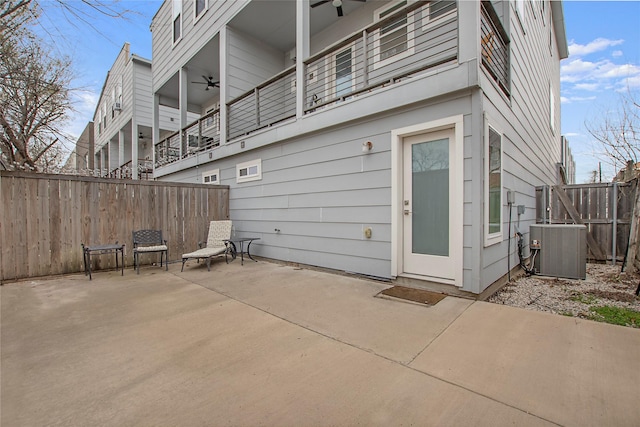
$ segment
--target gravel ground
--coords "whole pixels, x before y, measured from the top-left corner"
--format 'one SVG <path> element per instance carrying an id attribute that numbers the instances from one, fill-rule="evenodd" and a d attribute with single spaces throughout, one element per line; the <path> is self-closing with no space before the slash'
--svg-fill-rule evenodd
<path id="1" fill-rule="evenodd" d="M 522 308 L 594 320 L 598 320 L 591 309 L 592 307 L 607 306 L 625 308 L 640 312 L 640 298 L 634 295 L 640 281 L 640 273 L 634 273 L 620 272 L 620 266 L 597 264 L 587 264 L 587 280 L 560 279 L 539 276 L 521 277 L 515 280 L 490 297 L 487 301 Z M 636 324 L 626 326 L 640 327 Z"/>

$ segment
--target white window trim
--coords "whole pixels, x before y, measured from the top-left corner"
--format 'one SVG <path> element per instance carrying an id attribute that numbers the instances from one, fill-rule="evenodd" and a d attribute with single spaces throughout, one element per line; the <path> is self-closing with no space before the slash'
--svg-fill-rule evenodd
<path id="1" fill-rule="evenodd" d="M 381 51 L 380 42 L 381 37 L 379 28 L 373 34 L 374 46 L 373 51 L 374 61 L 372 65 L 374 70 L 385 66 L 412 55 L 414 54 L 414 38 L 415 26 L 414 22 L 415 16 L 415 11 L 407 14 L 407 49 L 400 53 L 387 58 L 383 60 L 380 60 Z M 374 13 L 374 22 L 380 21 L 380 15 L 404 1 L 406 1 L 408 6 L 417 0 L 398 0 L 375 10 Z"/>
<path id="2" fill-rule="evenodd" d="M 240 163 L 236 165 L 236 182 L 239 183 L 254 181 L 262 179 L 262 172 L 261 159 L 256 159 L 251 161 Z M 257 173 L 249 175 L 248 172 L 252 166 L 257 166 Z M 240 171 L 243 169 L 247 169 L 247 175 L 243 176 L 240 175 Z"/>
<path id="3" fill-rule="evenodd" d="M 555 126 L 556 122 L 555 118 L 556 102 L 553 85 L 550 81 L 549 86 L 549 112 L 550 128 L 553 134 L 555 135 L 556 131 Z"/>
<path id="4" fill-rule="evenodd" d="M 441 19 L 446 19 L 457 13 L 458 9 L 458 5 L 456 2 L 455 8 L 451 11 L 449 11 L 433 19 L 431 19 L 429 12 L 430 7 L 431 3 L 427 3 L 427 4 L 421 8 L 423 16 L 422 19 L 422 33 L 426 32 L 431 27 L 437 25 L 438 21 L 443 20 Z"/>
<path id="5" fill-rule="evenodd" d="M 483 223 L 484 229 L 484 245 L 485 247 L 500 243 L 503 239 L 503 230 L 504 214 L 503 210 L 504 168 L 504 133 L 500 128 L 496 126 L 494 121 L 489 118 L 485 117 L 484 130 L 484 138 L 485 142 L 484 147 L 484 192 L 484 219 Z M 500 135 L 500 175 L 501 179 L 500 186 L 500 228 L 499 232 L 489 233 L 489 210 L 490 206 L 489 183 L 489 152 L 490 138 L 489 129 L 491 128 L 494 132 Z"/>
<path id="6" fill-rule="evenodd" d="M 173 10 L 171 24 L 171 30 L 172 46 L 177 45 L 181 40 L 183 36 L 184 30 L 183 21 L 183 15 L 182 0 L 173 0 L 172 4 Z M 175 21 L 179 16 L 180 22 L 180 36 L 175 40 L 175 29 L 174 25 Z"/>
<path id="7" fill-rule="evenodd" d="M 337 85 L 335 73 L 336 73 L 336 57 L 341 53 L 348 49 L 351 49 L 352 72 L 351 73 L 352 77 L 351 82 L 351 93 L 356 89 L 356 59 L 355 54 L 356 46 L 355 42 L 344 46 L 332 54 L 327 64 L 327 76 L 325 87 L 326 98 L 329 99 L 338 98 L 337 91 Z M 352 95 L 349 94 L 344 97 L 348 98 Z"/>
<path id="8" fill-rule="evenodd" d="M 516 14 L 520 23 L 522 29 L 524 34 L 526 34 L 525 20 L 526 1 L 528 0 L 514 0 L 515 4 Z"/>
<path id="9" fill-rule="evenodd" d="M 219 185 L 220 183 L 220 173 L 219 169 L 212 169 L 201 173 L 203 174 L 202 175 L 202 183 L 207 184 L 215 185 Z M 205 182 L 206 177 L 212 178 L 210 177 L 214 176 L 217 178 L 214 180 L 210 180 L 209 182 Z"/>
<path id="10" fill-rule="evenodd" d="M 208 10 L 209 6 L 209 0 L 205 0 L 205 5 L 203 11 L 199 14 L 201 15 L 196 15 L 196 6 L 197 0 L 193 0 L 193 3 L 194 25 L 201 19 L 203 15 L 205 15 Z"/>

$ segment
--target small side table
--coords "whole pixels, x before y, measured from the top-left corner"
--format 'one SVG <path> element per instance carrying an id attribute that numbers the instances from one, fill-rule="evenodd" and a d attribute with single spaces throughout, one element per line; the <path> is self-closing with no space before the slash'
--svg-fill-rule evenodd
<path id="1" fill-rule="evenodd" d="M 116 243 L 112 244 L 89 246 L 82 245 L 84 266 L 85 270 L 85 275 L 89 274 L 90 280 L 92 279 L 91 270 L 91 261 L 90 261 L 92 253 L 97 254 L 104 254 L 115 253 L 116 261 L 116 269 L 120 268 L 119 267 L 118 262 L 118 251 L 121 255 L 122 264 L 121 271 L 122 276 L 124 272 L 124 244 L 120 244 Z"/>
<path id="2" fill-rule="evenodd" d="M 231 245 L 231 249 L 232 261 L 239 253 L 241 257 L 241 265 L 243 265 L 244 258 L 243 255 L 247 254 L 250 259 L 257 262 L 250 254 L 250 247 L 252 242 L 256 240 L 261 240 L 257 237 L 244 237 L 240 238 L 235 238 L 224 240 L 225 242 L 229 242 Z M 245 242 L 248 242 L 246 246 L 246 251 L 244 246 Z M 236 243 L 239 243 L 239 252 Z M 225 252 L 225 260 L 227 255 Z"/>

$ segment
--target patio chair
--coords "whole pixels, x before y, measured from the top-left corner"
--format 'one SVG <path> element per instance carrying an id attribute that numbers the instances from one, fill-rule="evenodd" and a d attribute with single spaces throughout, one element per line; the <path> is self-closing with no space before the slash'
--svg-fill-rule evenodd
<path id="1" fill-rule="evenodd" d="M 227 241 L 231 238 L 232 220 L 224 220 L 220 221 L 211 221 L 207 240 L 205 248 L 202 241 L 198 243 L 200 249 L 193 252 L 182 255 L 182 267 L 181 271 L 183 271 L 185 263 L 189 259 L 207 259 L 207 268 L 209 272 L 210 270 L 211 257 L 227 253 L 229 247 Z"/>
<path id="2" fill-rule="evenodd" d="M 166 255 L 165 264 L 168 271 L 168 253 L 167 240 L 163 239 L 161 230 L 152 230 L 146 229 L 144 230 L 132 231 L 133 243 L 134 269 L 135 267 L 138 275 L 140 266 L 139 257 L 139 253 L 145 253 L 160 252 L 161 254 L 160 266 L 162 267 L 163 261 L 163 255 Z"/>

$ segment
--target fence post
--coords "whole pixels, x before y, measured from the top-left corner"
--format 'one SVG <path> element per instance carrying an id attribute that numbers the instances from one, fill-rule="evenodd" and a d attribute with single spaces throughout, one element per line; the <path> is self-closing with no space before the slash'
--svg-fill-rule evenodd
<path id="1" fill-rule="evenodd" d="M 618 184 L 615 180 L 613 183 L 612 200 L 612 214 L 613 218 L 612 231 L 612 265 L 615 265 L 617 256 L 616 252 L 617 242 L 616 240 L 617 236 L 617 218 L 618 214 L 617 209 L 617 204 Z"/>

